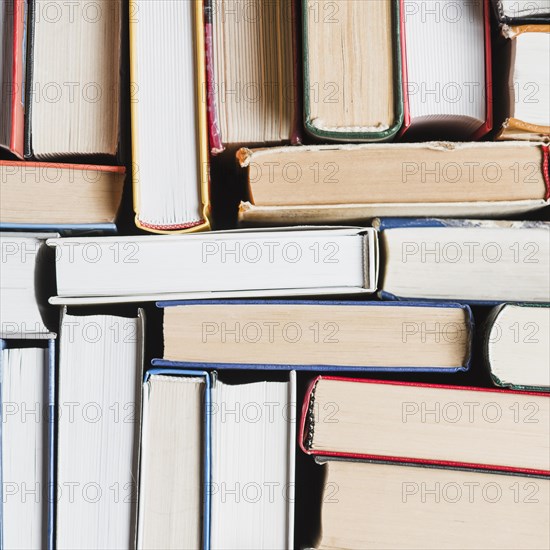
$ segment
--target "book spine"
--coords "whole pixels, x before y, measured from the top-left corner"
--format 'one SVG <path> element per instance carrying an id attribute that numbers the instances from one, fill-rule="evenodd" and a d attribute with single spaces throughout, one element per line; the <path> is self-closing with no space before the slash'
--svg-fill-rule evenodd
<path id="1" fill-rule="evenodd" d="M 291 132 L 290 141 L 292 145 L 298 145 L 302 143 L 302 133 L 303 123 L 302 125 L 303 95 L 303 81 L 301 57 L 301 49 L 300 47 L 302 39 L 301 34 L 301 12 L 299 4 L 299 0 L 292 0 L 292 13 L 291 17 L 292 23 L 293 63 L 294 75 L 293 98 L 294 108 L 293 122 Z"/>
<path id="2" fill-rule="evenodd" d="M 24 154 L 24 125 L 25 103 L 25 92 L 24 88 L 25 80 L 24 75 L 26 56 L 26 15 L 27 9 L 25 0 L 13 0 L 14 17 L 13 18 L 13 56 L 12 67 L 11 110 L 12 118 L 11 123 L 10 148 L 19 158 L 23 158 Z"/>

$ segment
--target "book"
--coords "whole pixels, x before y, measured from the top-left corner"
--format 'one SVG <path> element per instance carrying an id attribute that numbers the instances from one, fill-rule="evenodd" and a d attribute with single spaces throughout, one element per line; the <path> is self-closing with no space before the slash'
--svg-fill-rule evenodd
<path id="1" fill-rule="evenodd" d="M 125 177 L 125 167 L 4 161 L 0 161 L 0 191 L 2 195 L 2 202 L 0 208 L 0 229 L 75 231 L 87 231 L 96 230 L 116 233 L 116 217 L 121 204 Z"/>
<path id="2" fill-rule="evenodd" d="M 500 90 L 498 101 L 504 105 L 505 113 L 505 118 L 496 139 L 517 140 L 546 140 L 550 133 L 550 24 L 545 25 L 529 25 L 509 27 L 505 26 L 502 32 L 507 41 L 507 58 L 504 65 L 507 70 L 506 86 Z"/>
<path id="3" fill-rule="evenodd" d="M 506 475 L 487 472 L 434 468 L 378 463 L 328 460 L 325 467 L 326 471 L 321 508 L 321 531 L 316 549 L 345 548 L 352 550 L 378 550 L 383 548 L 448 550 L 490 548 L 531 550 L 548 548 L 550 541 L 550 479 L 521 475 Z"/>
<path id="4" fill-rule="evenodd" d="M 329 456 L 385 460 L 391 462 L 403 462 L 515 472 L 548 476 L 550 472 L 550 395 L 543 393 L 383 381 L 318 376 L 310 385 L 303 405 L 300 443 L 304 452 L 318 456 Z"/>
<path id="5" fill-rule="evenodd" d="M 138 548 L 262 548 L 285 549 L 293 546 L 294 532 L 294 486 L 296 381 L 294 372 L 290 371 L 288 382 L 264 381 L 240 384 L 222 382 L 215 374 L 200 370 L 153 368 L 146 373 L 143 388 L 143 401 Z"/>
<path id="6" fill-rule="evenodd" d="M 208 374 L 203 372 L 174 371 L 153 369 L 146 373 L 143 385 L 143 409 L 141 443 L 138 535 L 137 549 L 151 549 L 210 548 L 210 493 L 204 489 L 210 477 L 210 417 L 207 413 L 210 409 L 210 379 Z"/>
<path id="7" fill-rule="evenodd" d="M 280 2 L 261 0 L 256 3 L 244 3 L 233 0 L 206 0 L 204 5 L 208 115 L 210 146 L 212 153 L 217 154 L 225 148 L 224 144 L 247 143 L 269 143 L 296 142 L 300 141 L 301 115 L 298 81 L 298 0 L 287 0 Z"/>
<path id="8" fill-rule="evenodd" d="M 550 390 L 550 305 L 508 304 L 502 304 L 493 309 L 488 319 L 485 336 L 485 351 L 486 361 L 490 371 L 493 382 L 498 386 L 520 389 L 546 391 Z"/>
<path id="9" fill-rule="evenodd" d="M 175 366 L 203 365 L 216 368 L 269 369 L 424 372 L 429 371 L 454 372 L 468 369 L 473 328 L 472 314 L 468 307 L 455 304 L 433 304 L 404 302 L 310 301 L 212 301 L 159 303 L 164 310 L 164 360 L 154 360 L 154 365 Z"/>
<path id="10" fill-rule="evenodd" d="M 51 239 L 47 243 L 56 250 L 57 296 L 49 299 L 51 304 L 122 302 L 212 298 L 374 293 L 377 282 L 377 244 L 375 231 L 371 228 L 324 228 L 292 227 L 278 230 L 234 231 L 159 237 L 148 236 L 132 237 L 77 238 Z"/>
<path id="11" fill-rule="evenodd" d="M 0 403 L 2 411 L 2 428 L 0 432 L 0 475 L 2 499 L 0 505 L 0 546 L 4 548 L 53 549 L 54 433 L 54 412 L 55 389 L 54 383 L 55 359 L 55 334 L 41 343 L 0 340 Z"/>
<path id="12" fill-rule="evenodd" d="M 407 140 L 418 141 L 427 139 L 476 140 L 492 129 L 492 69 L 490 23 L 490 0 L 474 0 L 468 3 L 443 0 L 434 4 L 412 0 L 403 0 L 403 32 L 405 107 L 404 125 L 401 133 Z"/>
<path id="13" fill-rule="evenodd" d="M 395 137 L 403 122 L 403 104 L 400 13 L 401 2 L 387 2 L 383 0 L 371 0 L 367 2 L 351 2 L 340 0 L 328 3 L 302 0 L 303 26 L 304 114 L 305 129 L 313 136 L 324 140 L 349 141 L 385 141 Z"/>
<path id="14" fill-rule="evenodd" d="M 90 548 L 135 548 L 136 534 L 138 461 L 141 406 L 140 393 L 143 367 L 144 313 L 139 309 L 136 317 L 124 317 L 109 315 L 73 315 L 64 310 L 62 315 L 58 372 L 56 490 L 56 549 Z"/>
<path id="15" fill-rule="evenodd" d="M 0 48 L 1 101 L 0 114 L 0 147 L 8 151 L 19 158 L 23 158 L 24 152 L 24 124 L 25 102 L 24 77 L 26 60 L 26 36 L 25 32 L 27 9 L 27 0 L 12 0 L 3 2 L 0 8 L 0 29 L 1 33 Z"/>
<path id="16" fill-rule="evenodd" d="M 369 144 L 241 149 L 237 154 L 247 182 L 248 200 L 240 203 L 239 220 L 242 225 L 313 223 L 363 223 L 374 216 L 503 216 L 522 213 L 549 205 L 550 176 L 548 170 L 548 146 L 525 142 L 479 143 L 428 142 L 413 144 Z"/>
<path id="17" fill-rule="evenodd" d="M 94 157 L 114 157 L 117 152 L 119 137 L 120 70 L 121 50 L 121 29 L 122 21 L 120 0 L 101 0 L 92 4 L 69 4 L 58 1 L 40 0 L 29 0 L 28 43 L 27 100 L 25 148 L 25 156 L 40 159 L 81 156 Z"/>
<path id="18" fill-rule="evenodd" d="M 517 0 L 493 0 L 496 14 L 500 24 L 512 25 L 529 24 L 539 24 L 550 23 L 550 0 L 529 0 L 529 2 L 521 2 Z"/>
<path id="19" fill-rule="evenodd" d="M 137 227 L 155 233 L 197 231 L 209 228 L 209 181 L 207 124 L 205 98 L 205 62 L 203 4 L 199 1 L 188 2 L 131 0 L 129 9 L 130 27 L 130 83 L 131 95 L 133 182 L 135 221 Z M 158 41 L 158 29 L 163 29 L 163 41 Z"/>
<path id="20" fill-rule="evenodd" d="M 376 219 L 374 225 L 379 228 L 381 253 L 385 259 L 380 285 L 381 296 L 388 299 L 407 298 L 449 300 L 495 304 L 507 301 L 550 302 L 550 288 L 548 284 L 548 273 L 550 266 L 550 222 L 539 222 L 433 219 Z"/>
<path id="21" fill-rule="evenodd" d="M 264 381 L 242 384 L 226 383 L 214 377 L 212 388 L 211 421 L 212 431 L 211 442 L 212 456 L 211 479 L 209 485 L 211 504 L 211 547 L 216 549 L 257 548 L 284 550 L 294 547 L 294 536 L 296 405 L 296 373 L 291 371 L 287 382 Z"/>
<path id="22" fill-rule="evenodd" d="M 23 338 L 46 338 L 51 335 L 46 323 L 50 322 L 46 311 L 47 297 L 50 287 L 49 274 L 52 272 L 47 269 L 52 267 L 47 248 L 44 244 L 47 238 L 59 236 L 54 233 L 18 233 L 0 232 L 1 271 L 0 284 L 0 338 L 14 339 Z"/>

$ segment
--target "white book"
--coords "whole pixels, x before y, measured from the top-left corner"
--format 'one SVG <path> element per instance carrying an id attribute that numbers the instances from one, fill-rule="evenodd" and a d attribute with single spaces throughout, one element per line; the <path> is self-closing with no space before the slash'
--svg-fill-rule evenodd
<path id="1" fill-rule="evenodd" d="M 1 271 L 0 284 L 0 338 L 22 338 L 26 337 L 35 338 L 49 337 L 50 333 L 44 322 L 42 305 L 47 305 L 46 298 L 42 296 L 43 291 L 47 290 L 47 261 L 48 249 L 44 245 L 45 240 L 50 237 L 58 237 L 56 233 L 18 233 L 0 232 Z"/>
<path id="2" fill-rule="evenodd" d="M 2 500 L 0 504 L 0 547 L 11 550 L 40 550 L 47 546 L 48 476 L 48 350 L 43 348 L 8 348 L 0 350 L 0 401 L 2 417 L 0 432 L 0 476 Z"/>
<path id="3" fill-rule="evenodd" d="M 291 370 L 289 382 L 259 382 L 244 384 L 231 384 L 215 381 L 212 390 L 211 420 L 212 424 L 212 473 L 210 486 L 211 500 L 211 550 L 255 550 L 259 548 L 274 550 L 294 549 L 295 455 L 296 425 L 296 372 Z"/>
<path id="4" fill-rule="evenodd" d="M 56 547 L 60 550 L 134 548 L 136 534 L 137 468 L 139 445 L 140 394 L 143 356 L 143 315 L 141 310 L 135 319 L 105 315 L 78 316 L 63 314 L 61 330 L 58 387 L 58 410 L 56 500 Z"/>
<path id="5" fill-rule="evenodd" d="M 172 236 L 158 236 L 51 239 L 47 243 L 56 249 L 57 296 L 49 300 L 53 304 L 74 304 L 209 298 L 371 293 L 376 290 L 377 268 L 377 244 L 375 232 L 372 228 L 327 228 L 295 227 L 275 230 L 232 231 Z"/>

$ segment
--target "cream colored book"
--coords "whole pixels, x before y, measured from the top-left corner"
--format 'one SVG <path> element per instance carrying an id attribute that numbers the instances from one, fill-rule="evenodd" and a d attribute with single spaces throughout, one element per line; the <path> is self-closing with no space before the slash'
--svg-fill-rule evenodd
<path id="1" fill-rule="evenodd" d="M 462 217 L 474 216 L 495 217 L 517 214 L 542 208 L 548 204 L 550 181 L 547 167 L 548 148 L 536 143 L 481 143 L 427 142 L 412 144 L 376 144 L 287 147 L 256 149 L 241 149 L 237 156 L 247 182 L 248 200 L 240 204 L 239 220 L 246 225 L 280 225 L 296 223 L 360 223 L 375 216 L 439 216 Z"/>

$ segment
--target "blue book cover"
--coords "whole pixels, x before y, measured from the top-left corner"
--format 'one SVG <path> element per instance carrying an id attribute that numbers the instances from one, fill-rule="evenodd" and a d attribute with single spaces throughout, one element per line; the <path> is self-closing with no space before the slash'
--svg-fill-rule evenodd
<path id="1" fill-rule="evenodd" d="M 47 431 L 46 438 L 47 458 L 46 477 L 39 485 L 41 489 L 46 486 L 46 491 L 41 490 L 40 499 L 47 498 L 47 511 L 44 519 L 45 531 L 43 535 L 47 550 L 54 550 L 55 487 L 55 356 L 55 335 L 52 334 L 46 341 L 36 341 L 36 347 L 47 346 L 47 362 L 45 366 L 47 371 L 44 378 L 47 384 L 47 396 L 46 411 L 39 411 L 47 421 Z M 2 428 L 6 419 L 0 418 L 0 425 L 0 549 L 5 549 L 3 527 L 3 504 L 5 503 L 4 486 L 2 462 L 2 447 L 3 437 Z M 0 417 L 4 410 L 2 403 L 2 353 L 4 349 L 19 349 L 18 340 L 10 340 L 0 339 Z"/>
<path id="2" fill-rule="evenodd" d="M 463 327 L 466 333 L 465 341 L 466 357 L 461 365 L 453 366 L 428 365 L 424 366 L 413 365 L 385 366 L 364 364 L 348 365 L 339 365 L 328 362 L 316 361 L 309 364 L 296 364 L 289 362 L 276 361 L 254 362 L 246 362 L 234 360 L 213 361 L 195 360 L 177 360 L 173 358 L 166 358 L 166 347 L 164 352 L 165 358 L 154 358 L 152 362 L 153 367 L 200 369 L 228 369 L 322 371 L 345 372 L 455 372 L 468 370 L 470 365 L 474 322 L 471 310 L 468 305 L 455 303 L 443 303 L 419 301 L 387 302 L 375 301 L 279 300 L 198 300 L 194 301 L 184 301 L 162 302 L 156 303 L 159 308 L 168 309 L 176 307 L 209 306 L 228 306 L 228 311 L 232 310 L 231 306 L 283 306 L 287 311 L 290 306 L 300 306 L 317 308 L 325 310 L 323 306 L 344 308 L 349 307 L 356 307 L 367 308 L 373 307 L 390 308 L 443 308 L 460 309 L 464 311 L 466 319 Z M 191 329 L 180 338 L 186 338 L 185 343 L 188 349 L 196 349 L 202 343 L 198 339 L 186 341 L 190 337 Z M 193 322 L 200 323 L 199 314 L 194 310 L 193 315 Z M 287 312 L 288 322 L 293 322 L 291 313 Z M 293 345 L 301 345 L 297 342 Z"/>
<path id="3" fill-rule="evenodd" d="M 117 235 L 117 227 L 115 223 L 87 224 L 24 224 L 0 222 L 0 231 L 33 232 L 55 232 L 60 234 L 65 237 L 74 236 Z"/>
<path id="4" fill-rule="evenodd" d="M 212 382 L 210 374 L 205 371 L 168 368 L 153 368 L 146 372 L 144 378 L 144 384 L 146 384 L 152 375 L 199 377 L 204 377 L 205 383 L 203 410 L 204 414 L 203 435 L 203 513 L 202 538 L 202 550 L 210 550 L 210 520 L 211 500 L 209 487 L 211 482 L 211 391 Z"/>

